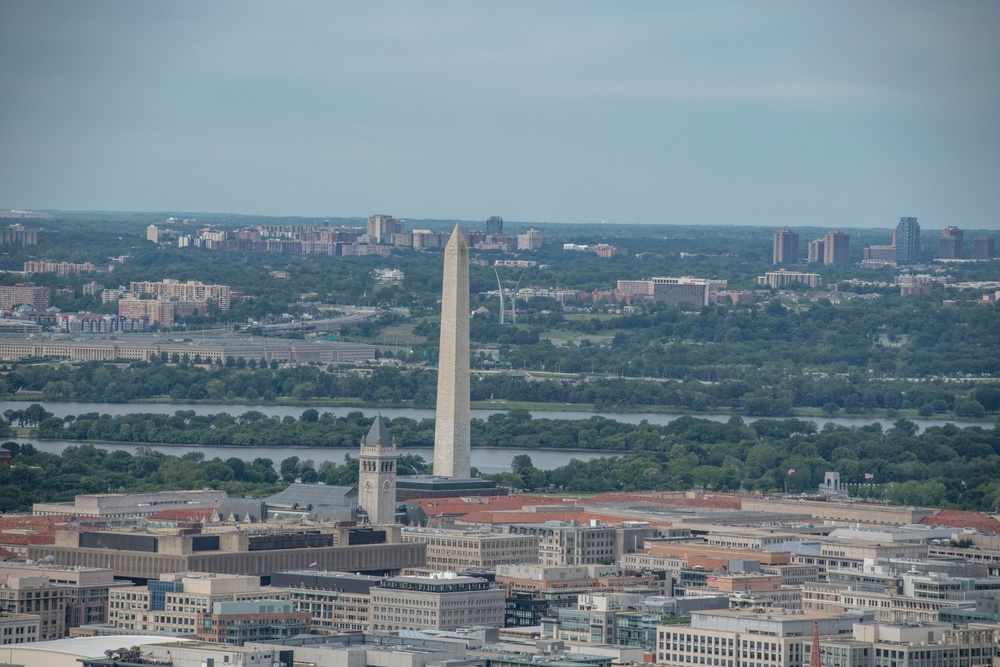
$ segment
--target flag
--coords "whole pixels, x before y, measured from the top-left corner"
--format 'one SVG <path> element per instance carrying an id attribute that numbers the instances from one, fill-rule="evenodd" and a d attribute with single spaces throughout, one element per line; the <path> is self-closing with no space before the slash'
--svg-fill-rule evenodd
<path id="1" fill-rule="evenodd" d="M 864 475 L 864 479 L 867 480 L 871 480 L 874 478 L 874 474 L 872 473 L 865 473 Z"/>
<path id="2" fill-rule="evenodd" d="M 791 476 L 792 475 L 796 472 L 794 468 L 790 468 L 787 472 L 787 475 Z"/>
<path id="3" fill-rule="evenodd" d="M 316 560 L 309 565 L 309 567 L 315 567 L 319 564 L 318 563 Z"/>

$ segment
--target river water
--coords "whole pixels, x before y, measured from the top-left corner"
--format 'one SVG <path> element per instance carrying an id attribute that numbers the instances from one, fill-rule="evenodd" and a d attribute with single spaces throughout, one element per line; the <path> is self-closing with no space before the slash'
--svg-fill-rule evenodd
<path id="1" fill-rule="evenodd" d="M 142 412 L 172 414 L 179 410 L 190 410 L 203 415 L 225 412 L 237 416 L 253 409 L 269 416 L 290 416 L 298 418 L 306 408 L 298 406 L 246 406 L 242 405 L 150 403 L 132 404 L 53 402 L 37 401 L 57 417 L 76 416 L 87 413 L 122 415 Z M 203 453 L 206 459 L 235 457 L 247 460 L 262 457 L 271 459 L 276 467 L 283 459 L 293 456 L 314 461 L 317 466 L 325 461 L 342 463 L 346 454 L 357 457 L 357 448 L 299 447 L 229 447 L 190 445 L 157 445 L 158 450 L 177 455 L 195 451 Z M 536 468 L 547 470 L 564 466 L 572 459 L 589 460 L 612 454 L 593 450 L 552 450 L 472 447 L 472 465 L 485 473 L 509 472 L 511 459 L 519 454 L 528 454 Z M 659 425 L 668 424 L 683 415 L 664 413 L 598 413 L 571 411 L 532 411 L 533 418 L 584 420 L 596 415 L 626 423 L 638 424 L 643 421 Z M 417 420 L 434 417 L 434 410 L 421 408 L 320 407 L 315 409 L 340 417 L 359 411 L 372 418 L 379 414 L 388 418 L 406 417 Z M 16 438 L 17 442 L 31 443 L 40 451 L 59 453 L 69 446 L 79 446 L 87 441 L 56 441 Z M 848 426 L 859 426 L 878 422 L 888 429 L 894 420 L 854 418 L 823 418 L 814 420 L 820 424 L 828 422 Z M 101 449 L 134 451 L 141 445 L 128 443 L 93 443 Z M 428 462 L 433 461 L 433 450 L 429 448 L 401 448 L 401 453 L 421 455 Z M 9 409 L 25 409 L 31 402 L 0 401 L 0 413 Z M 503 410 L 501 402 L 496 409 L 472 409 L 472 417 L 482 419 Z M 921 429 L 950 423 L 944 420 L 913 420 Z M 732 415 L 700 414 L 696 417 L 725 423 Z M 961 427 L 975 424 L 963 422 L 949 422 Z"/>

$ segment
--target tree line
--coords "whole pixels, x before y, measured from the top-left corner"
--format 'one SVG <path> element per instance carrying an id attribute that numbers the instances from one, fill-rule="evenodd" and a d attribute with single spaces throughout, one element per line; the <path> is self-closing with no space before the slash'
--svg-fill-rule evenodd
<path id="1" fill-rule="evenodd" d="M 574 492 L 703 488 L 722 491 L 810 491 L 820 484 L 826 471 L 835 470 L 862 495 L 903 503 L 974 509 L 1000 509 L 1000 428 L 934 426 L 919 432 L 916 424 L 902 418 L 887 430 L 877 423 L 855 428 L 795 419 L 760 419 L 748 424 L 737 416 L 723 422 L 684 416 L 664 425 L 624 423 L 600 417 L 580 420 L 535 419 L 525 411 L 515 410 L 472 422 L 472 440 L 479 446 L 523 448 L 578 448 L 622 454 L 593 462 L 577 461 L 554 471 L 539 471 L 521 461 L 519 469 L 494 477 L 502 484 L 530 490 L 553 489 Z M 138 432 L 164 439 L 158 441 L 192 444 L 234 444 L 279 447 L 283 445 L 357 447 L 372 421 L 358 411 L 341 418 L 309 409 L 299 419 L 270 417 L 253 410 L 236 417 L 226 414 L 201 416 L 185 410 L 171 415 L 136 414 L 117 416 L 90 414 L 69 418 L 43 417 L 36 428 L 39 436 L 126 441 Z M 347 458 L 344 466 L 317 468 L 297 460 L 281 469 L 282 478 L 344 484 L 356 479 L 356 465 Z M 432 447 L 433 419 L 388 419 L 391 431 L 404 451 L 407 446 Z M 425 462 L 407 458 L 405 470 L 427 471 Z"/>

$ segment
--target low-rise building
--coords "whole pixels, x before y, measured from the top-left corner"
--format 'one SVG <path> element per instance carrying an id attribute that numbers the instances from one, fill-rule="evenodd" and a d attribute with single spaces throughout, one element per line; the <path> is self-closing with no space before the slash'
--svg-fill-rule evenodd
<path id="1" fill-rule="evenodd" d="M 0 614 L 0 645 L 22 644 L 39 641 L 40 635 L 41 618 L 39 614 L 5 613 Z"/>
<path id="2" fill-rule="evenodd" d="M 994 664 L 997 647 L 995 627 L 981 626 L 956 627 L 952 625 L 920 624 L 898 625 L 859 623 L 854 625 L 851 634 L 844 636 L 820 636 L 819 641 L 819 666 L 824 667 L 890 667 L 894 664 L 899 666 L 976 667 Z M 812 650 L 811 640 L 803 643 L 806 664 L 810 662 Z"/>
<path id="3" fill-rule="evenodd" d="M 203 614 L 200 627 L 195 636 L 200 640 L 242 646 L 247 642 L 266 641 L 310 633 L 310 613 L 306 611 L 297 611 L 295 603 L 289 600 L 246 600 L 242 601 L 214 601 L 210 611 Z"/>
<path id="4" fill-rule="evenodd" d="M 215 602 L 227 601 L 282 600 L 288 597 L 282 590 L 260 587 L 260 577 L 209 573 L 188 572 L 161 575 L 158 580 L 152 580 L 145 586 L 109 591 L 109 625 L 124 630 L 151 632 L 159 634 L 193 635 L 204 630 L 206 617 L 211 615 Z"/>
<path id="5" fill-rule="evenodd" d="M 855 623 L 867 618 L 858 612 L 841 614 L 808 612 L 790 613 L 767 609 L 763 610 L 693 611 L 690 626 L 659 626 L 657 636 L 656 660 L 658 664 L 688 667 L 693 664 L 726 667 L 753 666 L 758 667 L 801 667 L 808 664 L 803 647 L 804 638 L 811 638 L 816 626 L 821 635 L 840 635 L 850 633 Z"/>
<path id="6" fill-rule="evenodd" d="M 299 611 L 309 611 L 312 631 L 323 635 L 343 631 L 366 631 L 369 627 L 371 589 L 381 583 L 385 578 L 351 573 L 319 571 L 313 569 L 278 572 L 271 575 L 271 586 L 283 590 Z"/>
<path id="7" fill-rule="evenodd" d="M 554 614 L 559 608 L 569 608 L 576 605 L 578 596 L 582 594 L 605 592 L 621 592 L 648 595 L 672 595 L 672 579 L 664 572 L 646 572 L 624 571 L 617 566 L 590 565 L 582 566 L 502 565 L 496 569 L 496 584 L 504 589 L 509 607 L 512 601 L 525 603 L 531 599 L 546 601 L 547 609 L 541 616 Z M 532 606 L 532 613 L 537 613 L 537 606 Z M 513 608 L 522 608 L 515 604 Z"/>
<path id="8" fill-rule="evenodd" d="M 394 630 L 428 628 L 452 630 L 462 626 L 476 625 L 501 627 L 504 619 L 504 590 L 493 587 L 487 580 L 444 572 L 425 576 L 411 576 L 389 577 L 371 591 L 370 632 L 382 632 Z"/>
<path id="9" fill-rule="evenodd" d="M 132 587 L 132 582 L 114 579 L 114 571 L 107 568 L 72 568 L 47 564 L 5 563 L 0 563 L 0 579 L 6 575 L 27 576 L 44 576 L 53 585 L 65 590 L 65 627 L 67 631 L 85 624 L 104 623 L 108 620 L 108 596 L 111 589 Z"/>
<path id="10" fill-rule="evenodd" d="M 63 588 L 53 585 L 46 576 L 38 575 L 22 576 L 12 574 L 0 578 L 0 607 L 12 613 L 35 615 L 39 617 L 38 640 L 60 639 L 66 635 L 66 592 Z"/>
<path id="11" fill-rule="evenodd" d="M 402 528 L 402 542 L 422 543 L 426 545 L 426 568 L 441 571 L 463 571 L 473 568 L 493 569 L 498 565 L 529 563 L 538 563 L 539 538 L 533 535 L 487 532 L 472 530 L 454 530 L 423 528 Z"/>
<path id="12" fill-rule="evenodd" d="M 540 524 L 512 524 L 504 527 L 504 532 L 511 535 L 536 537 L 538 545 L 538 563 L 542 565 L 575 565 L 610 564 L 620 559 L 622 555 L 639 551 L 644 543 L 644 539 L 656 536 L 659 529 L 645 522 L 625 522 L 619 525 L 611 525 L 595 520 L 584 526 L 577 522 L 550 521 Z"/>
<path id="13" fill-rule="evenodd" d="M 211 490 L 192 490 L 190 491 L 163 491 L 159 492 L 114 494 L 89 494 L 76 496 L 73 502 L 43 503 L 35 503 L 31 512 L 35 515 L 70 515 L 78 517 L 115 518 L 145 517 L 167 509 L 183 509 L 217 507 L 227 499 L 227 492 Z"/>

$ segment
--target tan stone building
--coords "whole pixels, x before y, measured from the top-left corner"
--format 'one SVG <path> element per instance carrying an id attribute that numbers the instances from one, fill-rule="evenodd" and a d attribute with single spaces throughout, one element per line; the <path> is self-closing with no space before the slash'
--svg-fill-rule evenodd
<path id="1" fill-rule="evenodd" d="M 425 576 L 405 576 L 388 578 L 379 586 L 371 589 L 370 632 L 379 632 L 404 629 L 424 629 L 453 630 L 465 626 L 503 627 L 505 590 L 492 587 L 488 581 L 474 577 L 460 576 L 453 573 L 443 572 Z"/>
<path id="2" fill-rule="evenodd" d="M 194 572 L 165 574 L 145 586 L 128 589 L 116 589 L 109 592 L 109 625 L 118 629 L 182 635 L 193 635 L 203 629 L 201 622 L 206 615 L 212 612 L 213 603 L 220 601 L 260 600 L 265 599 L 281 600 L 288 597 L 284 591 L 260 587 L 260 577 Z"/>
<path id="3" fill-rule="evenodd" d="M 343 572 L 330 572 L 312 569 L 273 573 L 270 586 L 283 590 L 294 603 L 299 611 L 310 612 L 312 633 L 329 634 L 345 631 L 367 631 L 370 626 L 370 607 L 371 589 L 381 583 L 384 578 Z"/>
<path id="4" fill-rule="evenodd" d="M 59 639 L 65 637 L 66 599 L 66 591 L 50 583 L 46 576 L 27 576 L 9 575 L 0 579 L 0 608 L 19 614 L 32 614 L 39 617 L 38 640 Z"/>
<path id="5" fill-rule="evenodd" d="M 114 572 L 106 568 L 75 568 L 47 565 L 32 565 L 24 563 L 0 563 L 0 579 L 10 575 L 21 576 L 45 576 L 51 584 L 65 590 L 65 627 L 67 631 L 85 624 L 104 623 L 108 617 L 108 598 L 110 589 L 130 588 L 134 585 L 130 582 L 114 579 Z"/>
<path id="6" fill-rule="evenodd" d="M 398 532 L 386 531 L 385 542 L 352 544 L 352 529 L 305 530 L 301 529 L 263 529 L 254 533 L 234 527 L 227 528 L 201 534 L 175 534 L 159 532 L 107 532 L 64 529 L 55 531 L 55 544 L 28 547 L 28 557 L 37 561 L 51 554 L 56 563 L 69 566 L 110 567 L 120 577 L 154 579 L 164 572 L 214 572 L 222 574 L 246 574 L 265 576 L 277 571 L 308 568 L 314 565 L 325 570 L 369 573 L 398 572 L 407 567 L 423 567 L 425 545 L 399 542 Z"/>
<path id="7" fill-rule="evenodd" d="M 493 569 L 500 565 L 538 562 L 538 536 L 471 531 L 418 528 L 403 528 L 401 541 L 426 544 L 426 568 L 440 571 L 462 571 L 472 568 Z"/>
<path id="8" fill-rule="evenodd" d="M 745 497 L 742 501 L 742 510 L 749 511 L 786 513 L 792 512 L 806 513 L 817 519 L 865 525 L 905 525 L 918 524 L 923 519 L 934 515 L 936 510 L 925 508 L 887 506 L 868 503 L 831 502 L 823 501 L 760 497 Z"/>
<path id="9" fill-rule="evenodd" d="M 809 612 L 785 613 L 772 609 L 761 611 L 742 610 L 692 611 L 690 626 L 659 626 L 657 631 L 656 664 L 684 667 L 695 665 L 709 665 L 715 667 L 801 667 L 808 665 L 802 644 L 813 635 L 814 623 L 818 623 L 820 635 L 842 634 L 850 632 L 854 624 L 862 619 L 861 614 L 840 614 Z"/>

